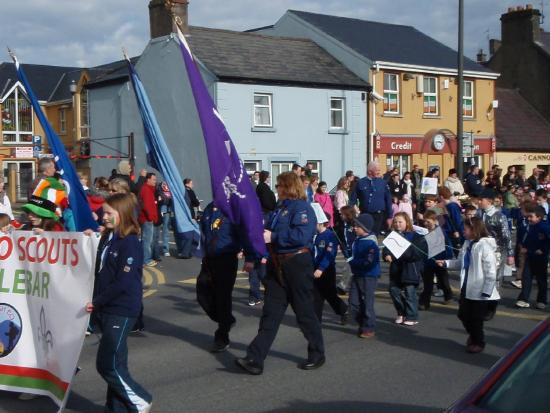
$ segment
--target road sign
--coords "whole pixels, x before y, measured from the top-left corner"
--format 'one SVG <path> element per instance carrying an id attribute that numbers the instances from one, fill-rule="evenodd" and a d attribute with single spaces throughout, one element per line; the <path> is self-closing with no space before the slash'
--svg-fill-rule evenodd
<path id="1" fill-rule="evenodd" d="M 33 138 L 33 157 L 38 158 L 39 158 L 42 152 L 42 136 L 38 135 L 34 135 Z"/>
<path id="2" fill-rule="evenodd" d="M 463 142 L 463 157 L 465 158 L 474 156 L 474 147 L 473 136 L 470 134 L 466 134 L 468 135 L 463 135 L 462 144 Z"/>

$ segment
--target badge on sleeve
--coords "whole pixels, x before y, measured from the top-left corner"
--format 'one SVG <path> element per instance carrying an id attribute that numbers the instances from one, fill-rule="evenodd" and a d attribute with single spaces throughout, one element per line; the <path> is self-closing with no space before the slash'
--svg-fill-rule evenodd
<path id="1" fill-rule="evenodd" d="M 309 222 L 307 213 L 302 213 L 301 216 L 301 223 L 303 224 L 307 224 Z"/>
<path id="2" fill-rule="evenodd" d="M 123 271 L 128 273 L 129 272 L 131 271 L 131 267 L 127 265 L 127 267 L 126 265 L 123 269 Z"/>
<path id="3" fill-rule="evenodd" d="M 319 248 L 325 248 L 325 241 L 320 241 L 319 244 Z"/>

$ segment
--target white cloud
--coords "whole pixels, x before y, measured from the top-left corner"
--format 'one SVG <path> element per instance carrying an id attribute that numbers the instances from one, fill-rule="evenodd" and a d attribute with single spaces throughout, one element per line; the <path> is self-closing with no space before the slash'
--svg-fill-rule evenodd
<path id="1" fill-rule="evenodd" d="M 121 58 L 121 47 L 125 46 L 131 56 L 143 52 L 149 37 L 148 0 L 21 0 L 17 2 L 3 2 L 0 17 L 0 38 L 17 52 L 21 61 L 31 63 L 85 66 L 101 64 Z M 411 25 L 428 35 L 455 49 L 457 42 L 457 6 L 455 1 L 409 0 L 281 0 L 273 1 L 242 0 L 190 0 L 190 24 L 195 25 L 236 30 L 242 30 L 272 24 L 288 9 L 294 9 L 359 18 L 376 21 Z M 517 0 L 471 0 L 466 2 L 465 17 L 465 50 L 468 57 L 474 57 L 478 48 L 482 47 L 487 50 L 487 29 L 492 37 L 500 37 L 500 15 L 505 12 L 508 6 L 516 5 Z M 0 60 L 7 60 L 7 56 Z"/>

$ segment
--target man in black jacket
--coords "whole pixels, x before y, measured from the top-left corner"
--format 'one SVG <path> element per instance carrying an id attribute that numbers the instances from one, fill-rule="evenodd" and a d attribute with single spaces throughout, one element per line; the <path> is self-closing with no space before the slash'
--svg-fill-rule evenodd
<path id="1" fill-rule="evenodd" d="M 193 189 L 193 183 L 192 179 L 188 178 L 185 178 L 183 182 L 186 190 L 187 195 L 187 199 L 186 199 L 193 219 L 196 219 L 196 213 L 195 208 L 199 207 L 200 206 L 200 202 L 197 197 Z"/>
<path id="2" fill-rule="evenodd" d="M 264 217 L 268 215 L 276 209 L 276 200 L 275 196 L 273 192 L 268 185 L 267 182 L 269 178 L 269 172 L 265 171 L 261 171 L 259 177 L 259 182 L 256 189 L 256 193 L 258 197 L 263 211 Z"/>

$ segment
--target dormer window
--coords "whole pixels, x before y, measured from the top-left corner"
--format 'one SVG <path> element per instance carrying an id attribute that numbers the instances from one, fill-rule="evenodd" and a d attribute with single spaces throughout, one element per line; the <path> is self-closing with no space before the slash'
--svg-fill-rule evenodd
<path id="1" fill-rule="evenodd" d="M 1 120 L 2 140 L 4 144 L 32 143 L 33 129 L 33 111 L 29 100 L 23 91 L 16 87 L 4 100 L 1 105 Z"/>

